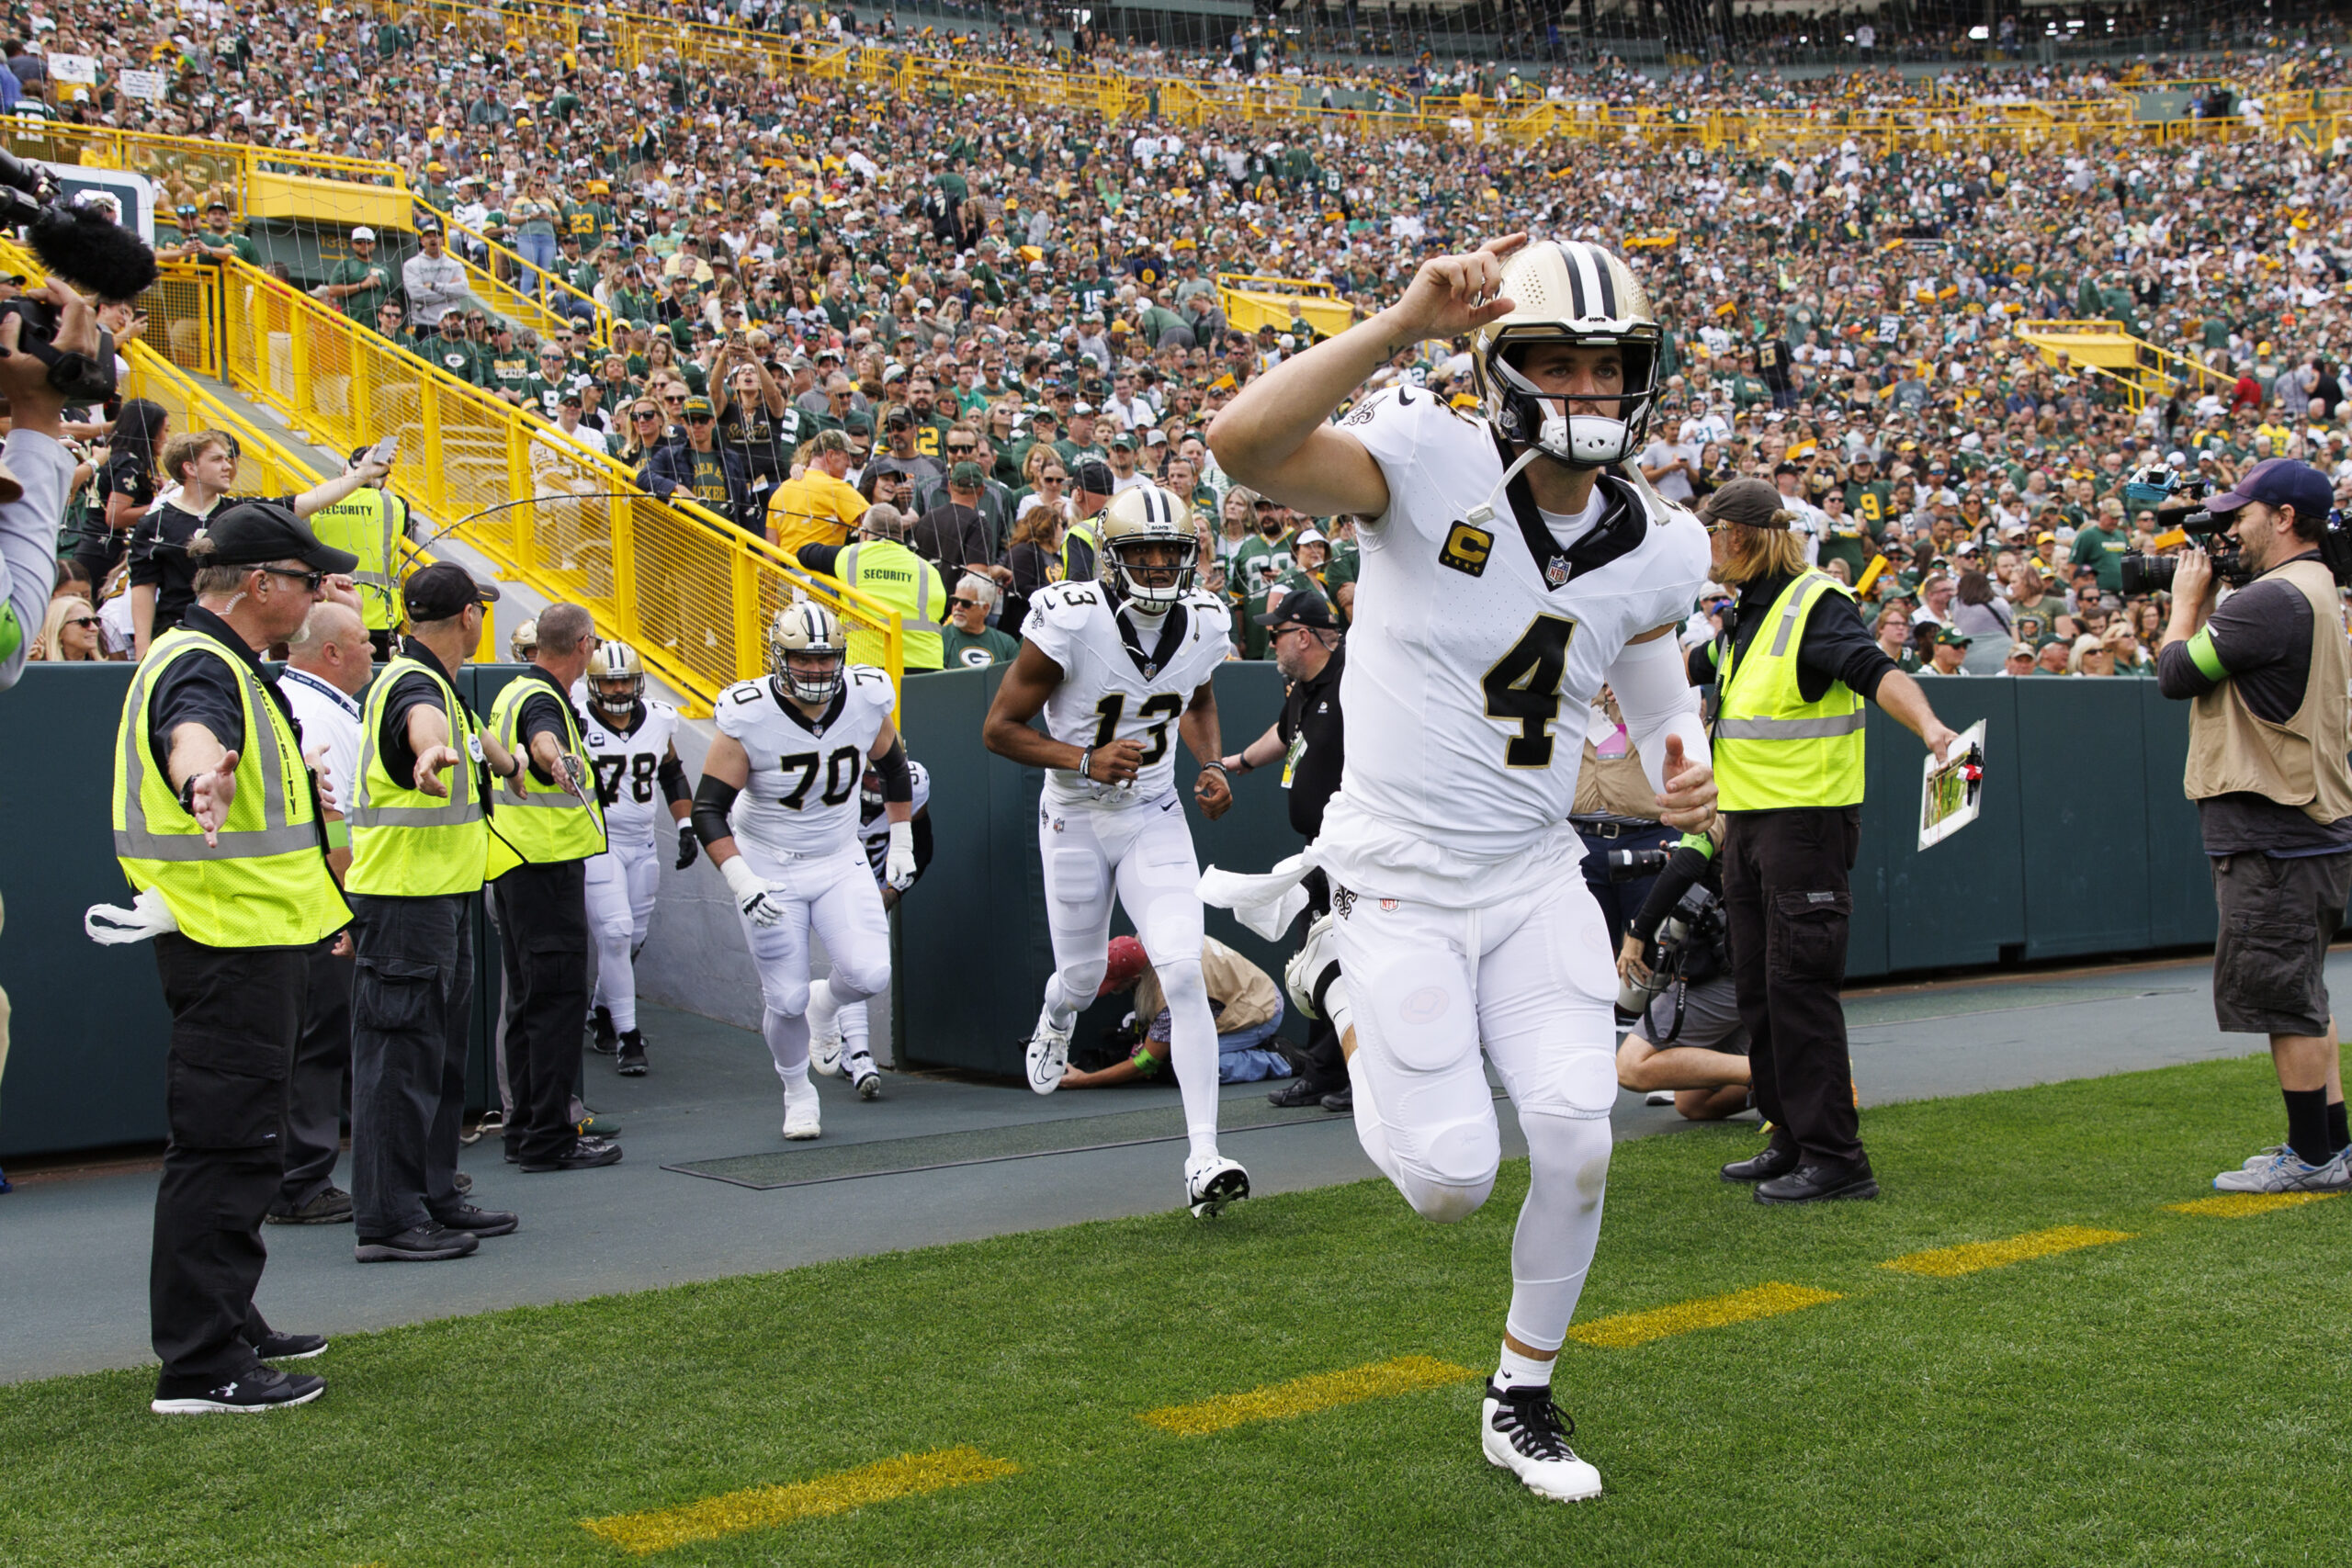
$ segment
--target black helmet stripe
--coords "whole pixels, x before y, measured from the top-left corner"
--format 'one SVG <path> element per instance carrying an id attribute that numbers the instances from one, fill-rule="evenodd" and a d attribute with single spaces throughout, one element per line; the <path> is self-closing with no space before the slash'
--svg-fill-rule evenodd
<path id="1" fill-rule="evenodd" d="M 1572 319 L 1580 321 L 1589 317 L 1583 277 L 1583 270 L 1579 264 L 1580 244 L 1572 242 L 1560 243 L 1558 248 L 1564 263 L 1570 291 L 1570 311 Z"/>
<path id="2" fill-rule="evenodd" d="M 1563 246 L 1567 261 L 1577 317 L 1596 316 L 1612 320 L 1617 314 L 1615 292 L 1608 265 L 1593 247 L 1584 242 L 1574 242 Z"/>

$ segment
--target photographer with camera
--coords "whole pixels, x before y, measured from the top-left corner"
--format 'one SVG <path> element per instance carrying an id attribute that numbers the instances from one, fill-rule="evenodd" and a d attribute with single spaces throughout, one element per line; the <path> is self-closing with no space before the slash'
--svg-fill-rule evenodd
<path id="1" fill-rule="evenodd" d="M 2258 462 L 2182 525 L 2233 550 L 2186 549 L 2172 574 L 2173 607 L 2156 662 L 2163 695 L 2193 702 L 2184 790 L 2197 803 L 2221 917 L 2212 985 L 2217 1024 L 2222 1032 L 2267 1033 L 2288 1115 L 2288 1141 L 2213 1179 L 2219 1190 L 2265 1192 L 2340 1189 L 2352 1184 L 2352 1161 L 2337 1040 L 2324 976 L 2325 956 L 2352 895 L 2352 766 L 2347 766 L 2347 682 L 2352 677 L 2338 592 L 2352 563 L 2352 536 L 2332 526 L 2333 488 L 2321 471 L 2290 458 Z M 2126 562 L 2127 589 L 2146 562 L 2136 557 Z M 2237 590 L 2216 606 L 2217 583 L 2226 580 Z"/>
<path id="2" fill-rule="evenodd" d="M 1616 1068 L 1621 1088 L 1647 1093 L 1670 1092 L 1679 1113 L 1688 1120 L 1720 1120 L 1738 1113 L 1751 1104 L 1747 1029 L 1739 1014 L 1715 852 L 1722 839 L 1723 818 L 1707 834 L 1687 834 L 1672 851 L 1616 851 L 1608 855 L 1610 875 L 1621 882 L 1654 876 L 1647 898 L 1630 922 L 1618 956 L 1620 1019 L 1631 1018 L 1634 1026 L 1619 1047 Z"/>

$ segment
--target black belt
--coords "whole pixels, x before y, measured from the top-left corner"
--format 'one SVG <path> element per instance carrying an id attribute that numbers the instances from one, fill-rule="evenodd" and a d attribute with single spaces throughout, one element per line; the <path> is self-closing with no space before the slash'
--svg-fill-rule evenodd
<path id="1" fill-rule="evenodd" d="M 1579 832 L 1608 840 L 1640 834 L 1654 834 L 1664 830 L 1663 824 L 1657 820 L 1606 814 L 1571 814 L 1568 820 Z"/>

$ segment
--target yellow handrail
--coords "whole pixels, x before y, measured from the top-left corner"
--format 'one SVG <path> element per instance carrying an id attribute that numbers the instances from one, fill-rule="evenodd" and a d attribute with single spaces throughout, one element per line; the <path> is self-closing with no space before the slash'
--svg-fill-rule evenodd
<path id="1" fill-rule="evenodd" d="M 392 164 L 345 156 L 205 139 L 176 137 L 6 116 L 0 118 L 0 142 L 20 156 L 61 164 L 138 171 L 167 186 L 174 178 L 204 191 L 233 191 L 239 211 L 249 210 L 249 179 L 254 173 L 288 174 L 314 178 L 406 189 L 405 175 Z"/>
<path id="2" fill-rule="evenodd" d="M 391 486 L 443 533 L 462 529 L 464 540 L 538 592 L 585 604 L 605 634 L 629 641 L 663 678 L 707 706 L 726 685 L 765 671 L 764 628 L 770 616 L 797 596 L 825 601 L 848 623 L 883 633 L 893 682 L 903 677 L 903 628 L 897 615 L 870 597 L 804 571 L 771 546 L 710 513 L 659 500 L 642 491 L 631 468 L 577 445 L 552 425 L 429 365 L 245 264 L 232 261 L 223 276 L 226 378 L 314 442 L 340 451 L 397 434 L 402 449 Z"/>
<path id="3" fill-rule="evenodd" d="M 578 318 L 548 309 L 517 287 L 498 276 L 495 271 L 458 254 L 485 307 L 530 324 L 543 335 L 559 321 L 578 328 Z M 535 269 L 520 254 L 448 214 L 418 196 L 413 199 L 419 211 L 431 214 L 443 224 L 446 235 L 461 233 L 482 244 L 494 258 L 507 262 L 517 278 Z M 547 268 L 542 274 L 551 289 L 585 303 L 593 313 L 589 329 L 598 346 L 609 346 L 612 311 Z"/>

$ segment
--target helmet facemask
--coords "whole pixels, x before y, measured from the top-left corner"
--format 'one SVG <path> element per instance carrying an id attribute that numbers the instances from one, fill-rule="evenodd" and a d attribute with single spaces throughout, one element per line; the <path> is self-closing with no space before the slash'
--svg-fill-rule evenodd
<path id="1" fill-rule="evenodd" d="M 589 681 L 592 704 L 601 714 L 615 720 L 626 720 L 634 710 L 643 693 L 645 682 L 644 674 L 596 673 Z"/>
<path id="2" fill-rule="evenodd" d="M 1499 435 L 1572 468 L 1593 469 L 1618 465 L 1634 457 L 1646 443 L 1649 417 L 1655 401 L 1657 345 L 1654 338 L 1629 336 L 1610 341 L 1561 337 L 1535 337 L 1506 342 L 1488 363 L 1499 394 L 1491 422 Z M 1518 364 L 1534 349 L 1558 342 L 1591 348 L 1615 347 L 1621 355 L 1622 389 L 1611 397 L 1599 398 L 1547 392 L 1538 388 Z M 1616 415 L 1572 412 L 1572 403 L 1611 404 L 1616 404 Z"/>
<path id="3" fill-rule="evenodd" d="M 778 687 L 798 701 L 814 705 L 829 704 L 841 690 L 845 682 L 846 649 L 838 620 L 827 608 L 812 604 L 797 604 L 777 615 L 769 638 L 770 671 Z"/>
<path id="4" fill-rule="evenodd" d="M 1109 539 L 1103 546 L 1103 575 L 1115 593 L 1148 614 L 1162 614 L 1178 604 L 1191 589 L 1195 576 L 1198 540 L 1191 536 L 1144 535 Z M 1148 563 L 1138 558 L 1147 555 L 1173 556 L 1173 564 Z M 1169 580 L 1164 583 L 1146 582 L 1145 574 Z"/>

